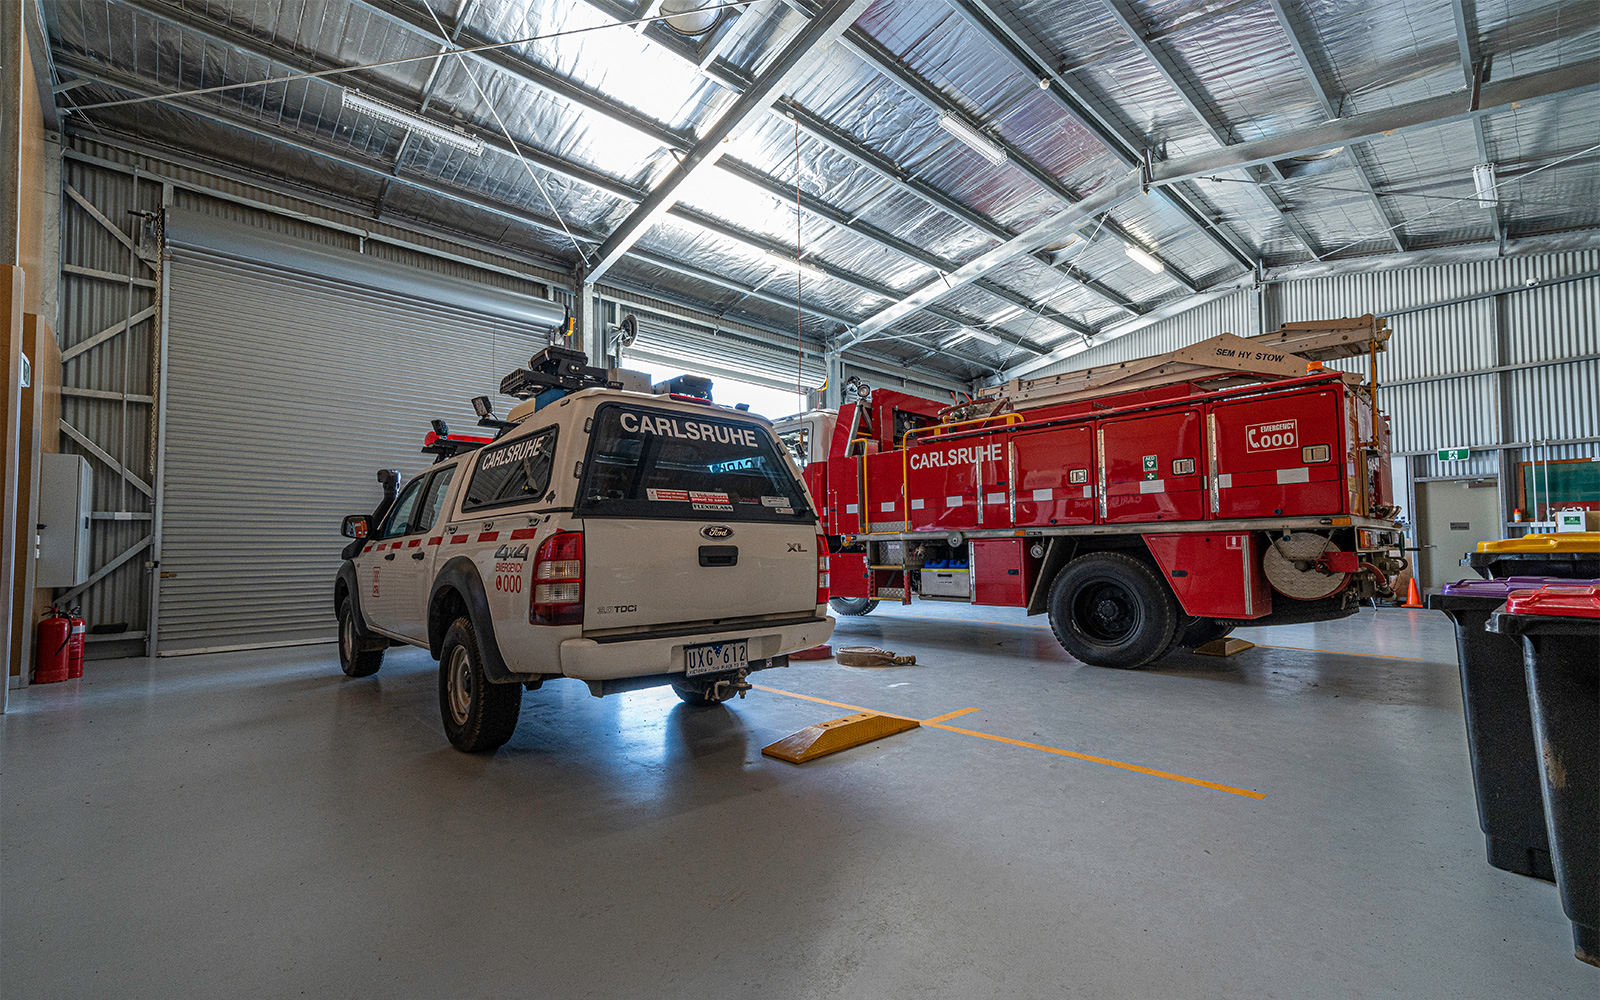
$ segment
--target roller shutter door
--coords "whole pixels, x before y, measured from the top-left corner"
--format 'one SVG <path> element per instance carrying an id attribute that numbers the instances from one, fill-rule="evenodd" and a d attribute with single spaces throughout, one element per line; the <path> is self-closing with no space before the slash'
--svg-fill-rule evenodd
<path id="1" fill-rule="evenodd" d="M 509 400 L 496 395 L 500 378 L 543 346 L 561 311 L 546 301 L 473 287 L 389 264 L 276 236 L 226 234 L 168 217 L 168 334 L 157 650 L 164 653 L 322 641 L 334 638 L 332 587 L 345 541 L 337 534 L 343 514 L 372 510 L 380 495 L 375 470 L 394 467 L 409 479 L 432 460 L 418 451 L 432 418 L 445 418 L 458 431 L 476 428 L 470 397 L 488 393 L 503 411 Z M 431 300 L 398 293 L 398 287 L 429 291 Z M 264 237 L 271 247 L 250 246 Z"/>
<path id="2" fill-rule="evenodd" d="M 690 323 L 678 323 L 659 315 L 642 311 L 635 314 L 639 324 L 639 335 L 633 346 L 625 351 L 622 363 L 625 368 L 631 359 L 792 391 L 797 377 L 795 346 L 767 343 L 726 331 L 715 331 Z M 808 389 L 820 386 L 826 377 L 823 359 L 808 349 L 804 357 L 803 383 Z M 621 312 L 627 312 L 626 304 L 618 306 Z"/>

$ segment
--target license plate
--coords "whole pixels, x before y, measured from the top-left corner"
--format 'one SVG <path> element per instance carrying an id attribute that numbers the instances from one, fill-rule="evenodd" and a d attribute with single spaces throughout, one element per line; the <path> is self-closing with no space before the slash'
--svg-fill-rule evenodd
<path id="1" fill-rule="evenodd" d="M 685 647 L 685 675 L 689 677 L 748 668 L 748 643 L 744 640 Z"/>

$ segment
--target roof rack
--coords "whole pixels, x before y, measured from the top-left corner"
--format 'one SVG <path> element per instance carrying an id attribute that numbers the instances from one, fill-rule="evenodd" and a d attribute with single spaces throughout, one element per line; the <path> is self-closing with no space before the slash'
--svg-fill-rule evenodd
<path id="1" fill-rule="evenodd" d="M 552 345 L 532 357 L 528 369 L 518 368 L 503 379 L 500 386 L 500 392 L 522 400 L 541 396 L 548 392 L 566 393 L 588 388 L 620 388 L 622 383 L 610 379 L 608 370 L 589 366 L 587 356 L 584 352 Z"/>

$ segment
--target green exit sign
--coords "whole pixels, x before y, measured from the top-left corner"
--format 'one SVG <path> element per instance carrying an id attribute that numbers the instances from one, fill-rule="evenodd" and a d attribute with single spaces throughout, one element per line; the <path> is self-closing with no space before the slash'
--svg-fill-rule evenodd
<path id="1" fill-rule="evenodd" d="M 1437 453 L 1439 461 L 1456 461 L 1465 460 L 1470 457 L 1470 449 L 1465 447 L 1459 448 L 1439 449 Z"/>

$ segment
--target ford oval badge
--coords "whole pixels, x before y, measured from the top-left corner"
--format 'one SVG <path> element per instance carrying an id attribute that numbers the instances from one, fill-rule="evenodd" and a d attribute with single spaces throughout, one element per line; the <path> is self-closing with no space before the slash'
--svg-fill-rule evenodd
<path id="1" fill-rule="evenodd" d="M 722 540 L 733 536 L 734 532 L 730 526 L 719 524 L 704 525 L 700 530 L 701 536 L 708 540 Z"/>

